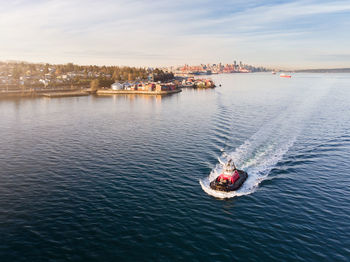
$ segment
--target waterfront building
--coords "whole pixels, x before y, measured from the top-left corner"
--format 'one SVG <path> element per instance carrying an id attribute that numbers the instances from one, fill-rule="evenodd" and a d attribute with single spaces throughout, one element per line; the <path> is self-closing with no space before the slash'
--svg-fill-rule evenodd
<path id="1" fill-rule="evenodd" d="M 120 83 L 116 82 L 117 83 L 114 83 L 111 85 L 111 89 L 114 90 L 120 90 L 124 89 L 124 85 Z"/>

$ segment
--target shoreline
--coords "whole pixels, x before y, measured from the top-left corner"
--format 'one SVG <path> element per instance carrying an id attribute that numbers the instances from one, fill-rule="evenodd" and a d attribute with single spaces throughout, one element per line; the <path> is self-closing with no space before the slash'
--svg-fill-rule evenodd
<path id="1" fill-rule="evenodd" d="M 165 95 L 177 93 L 182 92 L 182 90 L 180 89 L 165 91 L 147 91 L 129 90 L 116 90 L 108 89 L 106 90 L 97 90 L 96 94 L 99 95 L 110 95 L 129 94 L 134 94 L 153 95 Z"/>
<path id="2" fill-rule="evenodd" d="M 85 91 L 74 91 L 72 92 L 56 92 L 46 93 L 42 94 L 42 96 L 50 98 L 68 97 L 79 96 L 87 96 L 91 94 Z"/>
<path id="3" fill-rule="evenodd" d="M 88 96 L 94 94 L 102 96 L 115 95 L 127 94 L 140 95 L 168 95 L 178 93 L 183 91 L 180 89 L 165 91 L 148 91 L 126 90 L 119 90 L 103 89 L 93 92 L 89 89 L 59 89 L 57 90 L 32 90 L 12 91 L 0 92 L 0 99 L 23 98 L 41 98 L 39 97 L 53 98 L 83 96 Z"/>
<path id="4" fill-rule="evenodd" d="M 32 97 L 45 97 L 64 96 L 75 96 L 79 93 L 80 94 L 84 93 L 89 94 L 88 89 L 72 88 L 66 89 L 68 88 L 65 88 L 61 89 L 53 89 L 29 90 L 4 91 L 0 91 L 0 99 L 5 98 L 11 98 Z"/>

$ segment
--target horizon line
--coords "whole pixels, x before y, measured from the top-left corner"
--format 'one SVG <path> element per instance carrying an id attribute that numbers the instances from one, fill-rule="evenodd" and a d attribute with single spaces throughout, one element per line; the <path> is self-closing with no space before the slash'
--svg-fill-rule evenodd
<path id="1" fill-rule="evenodd" d="M 86 64 L 71 62 L 60 63 L 44 62 L 39 62 L 20 60 L 12 59 L 8 59 L 6 60 L 0 60 L 0 62 L 5 63 L 16 63 L 39 64 L 62 65 L 63 65 L 71 63 L 75 65 L 82 66 L 96 66 L 101 67 L 105 66 L 116 67 L 133 67 L 137 68 L 140 67 L 147 68 L 145 67 L 152 68 L 160 68 L 179 67 L 183 65 L 198 65 L 217 64 L 221 63 L 225 65 L 226 64 L 234 64 L 232 63 L 222 63 L 223 62 L 215 63 L 210 62 L 208 63 L 192 64 L 188 63 L 184 63 L 180 65 L 167 65 L 169 66 L 161 65 L 154 66 L 150 65 L 145 65 L 139 66 L 133 65 L 111 64 Z M 314 70 L 337 70 L 350 69 L 350 65 L 347 67 L 331 67 L 327 68 L 313 67 L 286 67 L 282 66 L 264 65 L 257 65 L 245 63 L 243 64 L 256 67 L 262 67 L 269 70 L 278 70 L 291 71 Z"/>

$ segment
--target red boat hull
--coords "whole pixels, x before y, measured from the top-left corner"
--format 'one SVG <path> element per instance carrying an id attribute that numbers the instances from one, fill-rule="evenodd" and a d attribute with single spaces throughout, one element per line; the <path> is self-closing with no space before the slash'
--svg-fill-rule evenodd
<path id="1" fill-rule="evenodd" d="M 214 190 L 228 192 L 237 190 L 241 187 L 248 177 L 248 175 L 245 171 L 241 170 L 237 170 L 239 174 L 239 178 L 236 180 L 231 184 L 222 184 L 217 181 L 217 179 L 213 180 L 210 184 L 210 188 Z"/>

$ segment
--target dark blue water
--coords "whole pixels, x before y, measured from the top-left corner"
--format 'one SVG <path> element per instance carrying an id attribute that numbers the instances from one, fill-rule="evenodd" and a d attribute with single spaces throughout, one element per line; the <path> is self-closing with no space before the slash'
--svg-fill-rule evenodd
<path id="1" fill-rule="evenodd" d="M 270 74 L 215 75 L 214 80 L 223 85 L 214 90 L 185 90 L 181 93 L 163 98 L 142 96 L 77 97 L 57 99 L 44 98 L 0 101 L 0 261 L 293 261 L 350 261 L 350 74 L 296 74 L 292 79 L 283 79 Z M 221 170 L 219 159 L 224 162 L 230 157 L 234 158 L 238 166 L 249 172 L 249 179 L 237 193 L 222 195 L 209 191 L 207 182 Z"/>

